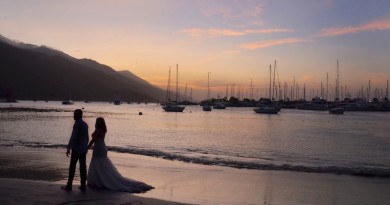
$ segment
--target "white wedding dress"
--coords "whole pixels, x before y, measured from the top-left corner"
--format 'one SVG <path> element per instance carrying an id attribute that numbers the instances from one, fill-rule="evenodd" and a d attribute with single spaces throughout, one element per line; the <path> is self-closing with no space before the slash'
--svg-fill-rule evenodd
<path id="1" fill-rule="evenodd" d="M 104 137 L 100 137 L 95 140 L 93 150 L 93 155 L 90 163 L 87 180 L 88 185 L 94 187 L 98 188 L 102 188 L 116 191 L 120 191 L 132 193 L 143 193 L 153 188 L 153 187 L 142 182 L 141 182 L 123 177 L 117 170 L 111 161 L 107 156 L 107 149 L 106 145 L 104 141 Z"/>

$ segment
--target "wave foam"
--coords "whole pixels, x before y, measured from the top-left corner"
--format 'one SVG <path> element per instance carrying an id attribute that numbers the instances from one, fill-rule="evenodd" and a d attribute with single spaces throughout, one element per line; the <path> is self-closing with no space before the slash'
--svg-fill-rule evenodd
<path id="1" fill-rule="evenodd" d="M 190 163 L 209 165 L 215 165 L 243 169 L 269 170 L 280 171 L 292 171 L 314 173 L 328 173 L 359 176 L 370 177 L 390 177 L 390 168 L 385 168 L 362 166 L 347 167 L 339 166 L 309 166 L 305 165 L 283 164 L 256 162 L 252 162 L 224 159 L 222 155 L 214 158 L 198 157 L 187 156 L 180 154 L 171 153 L 157 150 L 137 148 L 135 147 L 129 148 L 114 146 L 108 146 L 108 150 L 119 153 L 123 153 L 147 156 L 161 158 L 169 160 L 175 160 Z M 60 144 L 49 144 L 34 142 L 20 142 L 22 141 L 14 142 L 8 141 L 8 143 L 0 144 L 0 146 L 11 147 L 19 147 L 17 146 L 35 148 L 66 148 L 68 145 Z"/>

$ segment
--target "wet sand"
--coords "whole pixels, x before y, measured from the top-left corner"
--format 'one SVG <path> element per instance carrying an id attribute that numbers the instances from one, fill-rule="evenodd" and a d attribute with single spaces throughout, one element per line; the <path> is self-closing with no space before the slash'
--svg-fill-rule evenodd
<path id="1" fill-rule="evenodd" d="M 63 205 L 68 204 L 133 204 L 142 205 L 146 204 L 167 205 L 180 205 L 181 203 L 172 202 L 149 198 L 141 197 L 121 192 L 114 192 L 105 190 L 91 189 L 84 193 L 74 189 L 72 192 L 66 192 L 60 189 L 61 184 L 54 182 L 37 181 L 17 179 L 0 178 L 0 188 L 1 204 L 16 204 L 21 205 L 26 204 L 59 204 Z"/>
<path id="2" fill-rule="evenodd" d="M 60 186 L 66 183 L 69 159 L 65 155 L 65 149 L 28 148 L 12 147 L 1 147 L 0 156 L 0 194 L 4 204 L 175 204 L 179 203 L 198 204 L 322 204 L 387 204 L 390 200 L 390 178 L 360 177 L 344 175 L 306 173 L 300 172 L 270 171 L 239 169 L 217 166 L 210 166 L 186 163 L 136 155 L 109 152 L 109 156 L 123 176 L 145 182 L 156 188 L 144 194 L 132 194 L 87 188 L 87 193 L 83 194 L 77 189 L 79 180 L 77 171 L 72 193 L 68 193 L 60 190 Z M 91 153 L 87 157 L 87 164 L 89 164 Z"/>

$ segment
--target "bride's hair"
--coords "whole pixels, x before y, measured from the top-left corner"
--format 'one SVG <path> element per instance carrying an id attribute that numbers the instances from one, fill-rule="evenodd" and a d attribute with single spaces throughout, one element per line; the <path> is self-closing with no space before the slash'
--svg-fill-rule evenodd
<path id="1" fill-rule="evenodd" d="M 96 120 L 95 129 L 100 129 L 98 128 L 105 130 L 103 131 L 107 132 L 107 130 L 104 118 L 100 117 L 99 116 Z"/>

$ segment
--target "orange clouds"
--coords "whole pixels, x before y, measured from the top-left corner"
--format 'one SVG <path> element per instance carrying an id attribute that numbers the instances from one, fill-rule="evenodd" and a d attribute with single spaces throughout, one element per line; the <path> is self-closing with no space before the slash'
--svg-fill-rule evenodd
<path id="1" fill-rule="evenodd" d="M 292 30 L 288 29 L 263 29 L 251 30 L 253 29 L 241 30 L 221 29 L 217 29 L 213 28 L 209 29 L 195 28 L 191 28 L 189 29 L 185 29 L 180 31 L 180 33 L 183 33 L 191 37 L 196 38 L 208 37 L 209 38 L 225 36 L 229 36 L 233 37 L 250 35 L 253 34 L 264 34 L 277 33 L 281 33 L 292 32 Z"/>
<path id="2" fill-rule="evenodd" d="M 281 45 L 288 44 L 293 44 L 298 43 L 307 42 L 308 40 L 301 38 L 287 38 L 283 39 L 280 39 L 264 41 L 248 43 L 240 46 L 244 49 L 250 50 L 254 50 L 264 48 Z"/>
<path id="3" fill-rule="evenodd" d="M 368 32 L 384 30 L 390 30 L 390 20 L 378 20 L 361 25 L 357 26 L 351 26 L 336 28 L 332 28 L 322 29 L 317 37 L 326 37 L 346 35 L 354 33 L 364 32 Z M 253 50 L 270 47 L 288 44 L 293 44 L 307 42 L 312 40 L 301 38 L 285 38 L 283 39 L 278 39 L 265 41 L 255 42 L 248 43 L 241 45 L 241 48 L 249 50 Z"/>
<path id="4" fill-rule="evenodd" d="M 375 21 L 358 26 L 351 26 L 336 28 L 330 28 L 324 29 L 320 32 L 319 36 L 337 36 L 350 34 L 354 33 L 365 32 L 375 31 L 384 30 L 389 30 L 390 28 L 390 20 L 388 19 L 386 20 L 381 20 Z"/>

